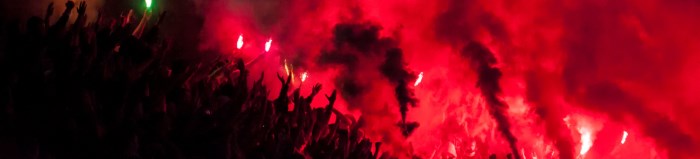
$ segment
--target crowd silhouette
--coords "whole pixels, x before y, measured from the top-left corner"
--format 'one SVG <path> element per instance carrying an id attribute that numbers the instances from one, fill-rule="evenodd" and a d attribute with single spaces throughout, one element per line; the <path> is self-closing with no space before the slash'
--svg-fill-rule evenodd
<path id="1" fill-rule="evenodd" d="M 274 100 L 268 100 L 269 92 L 262 82 L 262 76 L 248 89 L 248 73 L 242 60 L 231 62 L 221 58 L 214 62 L 198 62 L 175 60 L 166 56 L 170 47 L 159 31 L 160 25 L 166 14 L 161 13 L 154 25 L 147 26 L 150 16 L 148 11 L 138 22 L 132 12 L 113 20 L 98 15 L 96 23 L 88 23 L 85 13 L 86 2 L 75 3 L 70 1 L 65 4 L 66 9 L 55 23 L 50 22 L 54 7 L 53 3 L 48 6 L 45 17 L 32 17 L 24 24 L 18 21 L 3 24 L 0 49 L 0 75 L 0 158 L 389 158 L 388 152 L 378 157 L 379 143 L 374 143 L 364 137 L 360 129 L 362 121 L 347 118 L 333 107 L 337 94 L 325 95 L 329 103 L 325 108 L 311 108 L 310 103 L 321 90 L 321 85 L 314 86 L 311 94 L 307 96 L 301 95 L 299 89 L 290 88 L 290 78 L 278 76 L 283 85 L 279 96 Z M 73 9 L 77 10 L 77 20 L 72 24 L 68 24 Z M 337 116 L 335 123 L 328 124 L 332 114 Z"/>
<path id="2" fill-rule="evenodd" d="M 55 4 L 49 4 L 44 17 L 31 17 L 26 22 L 16 21 L 0 23 L 0 97 L 0 158 L 261 158 L 335 158 L 397 158 L 388 152 L 380 152 L 381 143 L 369 141 L 360 129 L 366 121 L 350 117 L 333 108 L 337 97 L 335 91 L 325 97 L 329 104 L 322 108 L 312 108 L 310 104 L 323 88 L 317 83 L 309 95 L 302 95 L 300 89 L 291 87 L 291 76 L 277 76 L 282 85 L 280 94 L 272 101 L 268 89 L 262 82 L 264 77 L 250 77 L 244 61 L 219 58 L 212 60 L 178 60 L 169 56 L 171 44 L 161 33 L 161 25 L 167 13 L 160 13 L 153 25 L 148 25 L 152 13 L 148 11 L 137 21 L 131 10 L 118 18 L 110 19 L 98 14 L 95 22 L 87 22 L 86 2 L 75 3 L 68 0 L 64 10 L 56 22 L 50 23 Z M 68 24 L 73 10 L 78 12 L 76 20 Z M 418 126 L 413 123 L 408 125 L 411 130 Z M 249 78 L 255 79 L 249 89 Z"/>

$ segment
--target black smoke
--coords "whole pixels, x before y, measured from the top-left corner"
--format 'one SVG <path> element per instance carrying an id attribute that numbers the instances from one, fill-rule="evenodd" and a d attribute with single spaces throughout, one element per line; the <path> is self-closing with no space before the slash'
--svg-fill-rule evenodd
<path id="1" fill-rule="evenodd" d="M 344 98 L 352 102 L 358 99 L 362 95 L 372 89 L 369 83 L 375 80 L 376 77 L 369 77 L 368 72 L 375 71 L 372 66 L 377 63 L 371 59 L 382 58 L 389 48 L 396 48 L 396 43 L 394 39 L 379 36 L 380 26 L 369 22 L 363 23 L 340 23 L 336 25 L 333 30 L 333 49 L 323 51 L 318 57 L 317 62 L 322 67 L 342 69 L 335 79 L 335 83 Z M 356 107 L 352 103 L 350 107 Z"/>
<path id="2" fill-rule="evenodd" d="M 380 32 L 382 28 L 378 25 L 371 23 L 366 22 L 362 23 L 341 23 L 336 25 L 333 30 L 333 49 L 322 52 L 319 56 L 318 63 L 322 66 L 329 66 L 343 70 L 335 77 L 336 87 L 341 91 L 341 95 L 351 103 L 349 106 L 351 109 L 367 105 L 355 101 L 362 101 L 363 96 L 372 91 L 376 91 L 374 84 L 379 82 L 388 80 L 394 88 L 395 97 L 402 117 L 399 126 L 402 130 L 403 135 L 406 137 L 418 126 L 418 123 L 406 123 L 406 116 L 409 106 L 416 106 L 418 101 L 415 96 L 413 89 L 408 84 L 416 79 L 416 75 L 406 67 L 406 62 L 403 55 L 403 51 L 398 47 L 398 42 L 392 38 L 381 37 Z M 380 76 L 372 76 L 376 72 Z"/>
<path id="3" fill-rule="evenodd" d="M 411 72 L 406 68 L 405 63 L 403 56 L 402 50 L 397 48 L 393 48 L 387 51 L 385 60 L 380 67 L 381 73 L 386 77 L 394 84 L 396 85 L 395 94 L 400 107 L 400 111 L 402 116 L 402 122 L 405 123 L 406 115 L 409 105 L 413 106 L 415 107 L 418 100 L 416 98 L 414 92 L 408 85 L 407 81 L 412 80 L 416 78 L 415 74 Z"/>
<path id="4" fill-rule="evenodd" d="M 401 114 L 402 118 L 401 123 L 399 124 L 402 129 L 402 132 L 405 137 L 409 136 L 411 133 L 418 125 L 417 123 L 406 124 L 406 115 L 408 111 L 409 105 L 413 107 L 417 106 L 418 99 L 416 98 L 413 90 L 409 87 L 408 80 L 415 80 L 416 76 L 414 73 L 409 71 L 406 67 L 406 62 L 404 61 L 403 54 L 402 50 L 397 48 L 392 48 L 387 51 L 386 55 L 385 60 L 380 67 L 381 73 L 386 77 L 394 84 L 396 85 L 395 92 L 396 99 L 399 103 L 399 110 Z"/>
<path id="5" fill-rule="evenodd" d="M 497 60 L 491 51 L 480 43 L 472 42 L 467 44 L 462 51 L 462 55 L 466 58 L 470 60 L 472 68 L 477 72 L 478 76 L 477 87 L 481 89 L 482 95 L 486 102 L 488 108 L 491 115 L 497 123 L 497 128 L 509 143 L 513 155 L 516 159 L 520 158 L 516 144 L 517 143 L 517 139 L 510 130 L 510 123 L 507 114 L 508 105 L 498 97 L 502 90 L 499 84 L 499 79 L 501 78 L 502 74 L 499 68 L 492 66 L 497 63 Z"/>

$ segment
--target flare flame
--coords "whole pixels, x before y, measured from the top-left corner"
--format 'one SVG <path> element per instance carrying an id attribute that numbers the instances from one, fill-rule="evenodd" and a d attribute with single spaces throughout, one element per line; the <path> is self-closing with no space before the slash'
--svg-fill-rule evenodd
<path id="1" fill-rule="evenodd" d="M 421 73 L 419 74 L 417 79 L 414 84 L 414 87 L 420 84 L 423 78 L 423 72 L 419 72 Z"/>
<path id="2" fill-rule="evenodd" d="M 271 45 L 272 41 L 271 37 L 265 44 L 265 52 L 269 52 Z"/>
<path id="3" fill-rule="evenodd" d="M 237 49 L 241 49 L 244 44 L 243 40 L 243 36 L 241 35 L 239 35 L 237 42 L 237 46 L 236 44 Z"/>
<path id="4" fill-rule="evenodd" d="M 628 135 L 628 132 L 627 131 L 623 131 L 623 134 L 622 139 L 620 143 L 623 144 L 626 142 L 626 139 Z"/>

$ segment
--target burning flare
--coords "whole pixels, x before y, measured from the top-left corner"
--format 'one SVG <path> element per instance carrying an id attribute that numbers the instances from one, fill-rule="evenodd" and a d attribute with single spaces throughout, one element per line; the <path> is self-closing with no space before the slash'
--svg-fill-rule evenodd
<path id="1" fill-rule="evenodd" d="M 628 132 L 627 131 L 623 131 L 623 135 L 621 140 L 621 144 L 624 144 L 626 141 L 627 135 L 628 137 Z"/>
<path id="2" fill-rule="evenodd" d="M 303 72 L 301 75 L 301 81 L 303 82 L 307 79 L 308 75 L 308 73 L 307 72 Z"/>
<path id="3" fill-rule="evenodd" d="M 152 0 L 145 0 L 146 6 L 146 7 L 150 9 L 152 2 Z"/>
<path id="4" fill-rule="evenodd" d="M 286 59 L 284 59 L 284 63 L 283 66 L 284 64 L 284 69 L 288 77 L 289 75 L 291 78 L 292 83 L 294 83 L 295 79 L 294 77 L 293 66 L 289 64 L 288 64 Z"/>
<path id="5" fill-rule="evenodd" d="M 287 75 L 290 76 L 290 70 L 288 66 L 287 60 L 285 58 L 284 60 L 284 69 Z"/>
<path id="6" fill-rule="evenodd" d="M 272 41 L 271 37 L 265 44 L 265 52 L 269 52 L 271 45 Z"/>
<path id="7" fill-rule="evenodd" d="M 241 49 L 244 43 L 243 40 L 243 36 L 241 35 L 239 35 L 237 42 L 237 46 L 236 44 L 237 49 Z"/>
<path id="8" fill-rule="evenodd" d="M 423 76 L 423 72 L 419 72 L 421 73 L 419 74 L 417 79 L 414 84 L 414 87 L 420 84 L 422 80 Z"/>
<path id="9" fill-rule="evenodd" d="M 589 151 L 592 146 L 593 142 L 592 141 L 592 133 L 590 129 L 586 127 L 580 127 L 578 130 L 581 135 L 581 140 L 580 138 L 581 146 L 580 152 L 579 154 L 583 156 L 584 155 Z"/>

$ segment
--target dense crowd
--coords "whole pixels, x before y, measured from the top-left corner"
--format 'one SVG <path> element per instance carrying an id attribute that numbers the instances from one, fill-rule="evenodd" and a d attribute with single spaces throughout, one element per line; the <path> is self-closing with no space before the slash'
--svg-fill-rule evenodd
<path id="1" fill-rule="evenodd" d="M 154 24 L 147 26 L 151 13 L 146 12 L 139 22 L 134 20 L 132 12 L 116 19 L 106 19 L 99 14 L 95 23 L 87 23 L 85 1 L 78 4 L 69 1 L 65 5 L 66 9 L 56 22 L 50 23 L 54 4 L 49 5 L 44 18 L 32 17 L 25 23 L 17 21 L 3 24 L 0 39 L 0 128 L 0 158 L 389 158 L 388 153 L 377 153 L 381 144 L 370 142 L 359 128 L 363 121 L 346 118 L 333 107 L 337 94 L 326 95 L 329 104 L 323 108 L 311 108 L 310 103 L 322 88 L 317 84 L 310 95 L 304 96 L 296 89 L 290 87 L 290 78 L 278 76 L 283 85 L 277 99 L 268 98 L 269 91 L 262 83 L 262 76 L 248 89 L 248 71 L 241 60 L 229 60 L 221 58 L 213 61 L 190 61 L 176 60 L 167 56 L 170 46 L 159 32 L 164 13 L 159 16 Z M 70 14 L 75 8 L 78 14 L 75 23 L 69 24 Z M 329 122 L 333 113 L 337 116 L 335 122 Z"/>
<path id="2" fill-rule="evenodd" d="M 152 12 L 146 11 L 138 22 L 132 11 L 113 19 L 105 18 L 98 14 L 95 22 L 89 23 L 85 13 L 87 5 L 84 1 L 78 4 L 68 0 L 64 10 L 56 22 L 50 22 L 54 8 L 53 3 L 49 5 L 44 17 L 32 17 L 25 22 L 0 22 L 0 112 L 0 158 L 285 158 L 396 158 L 388 152 L 380 153 L 381 142 L 371 142 L 360 129 L 365 121 L 361 117 L 357 121 L 333 108 L 337 96 L 335 92 L 325 96 L 329 104 L 322 108 L 312 108 L 310 104 L 321 90 L 321 85 L 315 85 L 308 96 L 302 95 L 300 89 L 290 87 L 291 77 L 277 76 L 282 85 L 280 93 L 276 98 L 270 98 L 268 88 L 262 83 L 263 77 L 250 77 L 244 61 L 224 58 L 193 60 L 176 59 L 169 55 L 172 45 L 160 32 L 165 13 L 161 13 L 154 21 L 150 20 Z M 414 123 L 404 123 L 404 135 L 408 137 L 409 131 L 418 126 Z M 78 14 L 74 23 L 68 24 L 74 8 Z M 257 79 L 249 85 L 249 78 Z"/>

